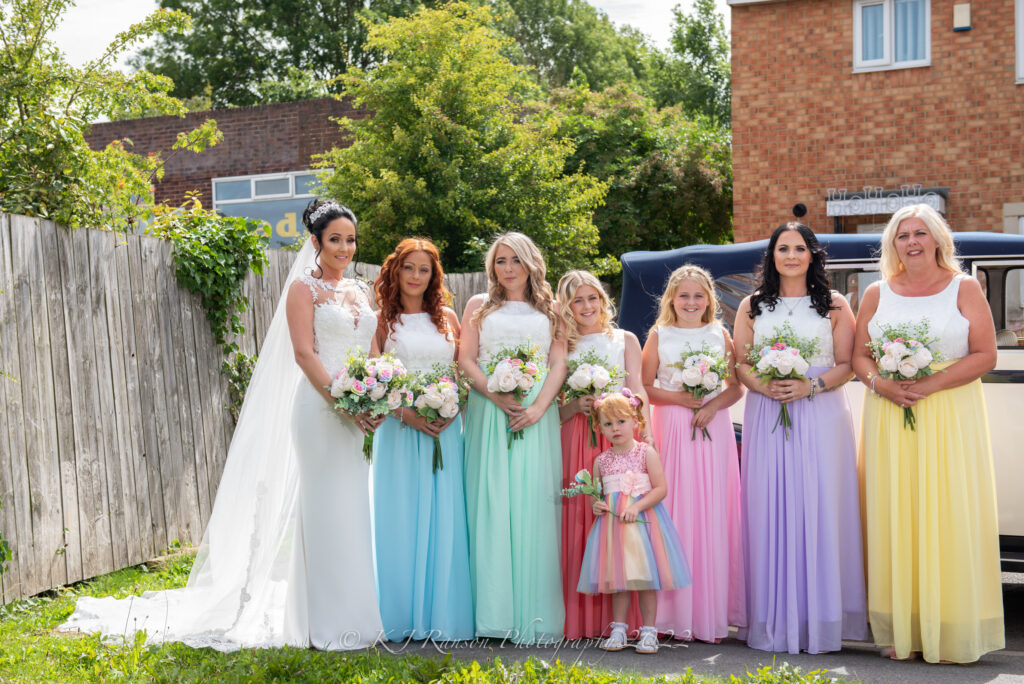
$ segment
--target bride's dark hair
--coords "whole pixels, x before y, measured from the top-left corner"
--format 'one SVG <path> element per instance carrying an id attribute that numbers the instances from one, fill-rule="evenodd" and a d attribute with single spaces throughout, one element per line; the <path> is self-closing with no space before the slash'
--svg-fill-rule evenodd
<path id="1" fill-rule="evenodd" d="M 358 221 L 352 210 L 331 200 L 312 199 L 302 214 L 302 223 L 317 240 L 317 248 L 315 261 L 319 269 L 319 256 L 322 250 L 322 235 L 325 228 L 334 220 L 340 218 L 345 218 L 351 221 L 354 227 L 358 227 Z"/>
<path id="2" fill-rule="evenodd" d="M 827 317 L 830 309 L 834 308 L 831 304 L 831 288 L 825 265 L 827 259 L 825 251 L 809 227 L 801 223 L 792 221 L 777 227 L 770 238 L 760 270 L 761 282 L 751 297 L 749 315 L 751 320 L 761 313 L 761 307 L 765 306 L 769 311 L 774 311 L 779 301 L 780 276 L 775 264 L 774 252 L 780 236 L 786 231 L 795 230 L 801 235 L 811 254 L 811 259 L 806 275 L 806 283 L 812 306 L 820 316 Z"/>

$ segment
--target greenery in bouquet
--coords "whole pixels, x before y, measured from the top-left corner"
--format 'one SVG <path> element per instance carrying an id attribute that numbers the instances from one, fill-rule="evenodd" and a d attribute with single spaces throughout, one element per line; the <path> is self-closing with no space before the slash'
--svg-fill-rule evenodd
<path id="1" fill-rule="evenodd" d="M 884 378 L 900 381 L 912 381 L 931 375 L 935 372 L 931 365 L 943 360 L 941 354 L 931 349 L 936 346 L 936 340 L 931 334 L 929 320 L 923 319 L 916 323 L 909 323 L 879 326 L 881 336 L 867 343 L 879 367 L 879 375 Z M 916 417 L 911 407 L 903 407 L 905 428 L 916 430 Z"/>
<path id="2" fill-rule="evenodd" d="M 611 364 L 594 350 L 587 350 L 576 357 L 568 360 L 567 378 L 562 388 L 562 404 L 587 396 L 597 396 L 610 387 L 620 383 L 625 377 L 619 366 Z M 597 446 L 597 437 L 592 414 L 587 415 L 591 448 Z"/>
<path id="3" fill-rule="evenodd" d="M 539 346 L 522 344 L 508 347 L 500 347 L 491 355 L 485 366 L 485 372 L 488 377 L 487 390 L 493 393 L 511 393 L 520 404 L 537 382 L 541 380 L 546 370 Z M 509 429 L 508 445 L 510 449 L 512 441 L 523 438 L 521 432 Z"/>
<path id="4" fill-rule="evenodd" d="M 572 498 L 581 495 L 586 495 L 591 497 L 596 501 L 601 501 L 604 499 L 600 481 L 595 481 L 588 469 L 582 469 L 576 473 L 573 483 L 568 488 L 562 489 L 561 494 L 564 498 Z M 645 524 L 650 522 L 638 518 L 634 522 Z M 608 513 L 616 517 L 621 517 L 613 511 L 609 510 Z"/>
<path id="5" fill-rule="evenodd" d="M 344 366 L 332 379 L 329 391 L 335 402 L 335 408 L 351 416 L 366 414 L 373 419 L 402 407 L 412 406 L 413 393 L 409 385 L 414 378 L 396 357 L 387 352 L 377 357 L 370 357 L 361 351 L 349 355 Z M 368 463 L 372 461 L 373 432 L 369 432 L 364 438 L 363 453 Z"/>
<path id="6" fill-rule="evenodd" d="M 786 322 L 774 329 L 771 335 L 756 338 L 754 348 L 749 350 L 747 360 L 754 365 L 754 371 L 765 384 L 773 380 L 806 379 L 806 373 L 810 365 L 809 361 L 818 350 L 818 340 L 814 338 L 806 338 L 797 335 L 790 323 Z M 790 438 L 792 423 L 787 406 L 784 402 L 772 431 L 776 430 L 780 424 L 783 426 L 786 439 Z"/>
<path id="7" fill-rule="evenodd" d="M 673 369 L 670 381 L 673 385 L 680 385 L 683 391 L 689 392 L 696 398 L 700 399 L 722 389 L 725 379 L 730 376 L 728 360 L 721 350 L 703 342 L 699 349 L 688 348 L 679 361 L 666 365 Z M 711 435 L 704 426 L 701 430 L 703 438 L 711 440 Z M 694 421 L 691 428 L 691 440 L 696 440 L 696 425 Z M 696 418 L 697 410 L 693 410 Z"/>
<path id="8" fill-rule="evenodd" d="M 469 389 L 469 384 L 459 375 L 456 363 L 440 363 L 434 365 L 430 372 L 418 373 L 412 389 L 413 395 L 412 404 L 417 414 L 431 423 L 446 421 L 456 417 L 467 401 Z M 433 472 L 436 473 L 444 467 L 440 439 L 435 436 L 433 452 Z"/>

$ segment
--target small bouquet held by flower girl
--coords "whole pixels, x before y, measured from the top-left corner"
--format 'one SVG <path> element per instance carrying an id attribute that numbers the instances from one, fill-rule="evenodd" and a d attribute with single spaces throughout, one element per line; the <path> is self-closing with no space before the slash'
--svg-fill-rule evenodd
<path id="1" fill-rule="evenodd" d="M 512 393 L 520 403 L 544 373 L 544 360 L 540 353 L 539 346 L 522 345 L 498 348 L 484 367 L 488 377 L 487 390 L 494 393 Z M 509 430 L 508 445 L 510 449 L 513 440 L 522 439 L 522 432 Z"/>
<path id="2" fill-rule="evenodd" d="M 362 351 L 349 355 L 344 367 L 333 378 L 329 391 L 335 402 L 336 409 L 353 416 L 365 413 L 372 417 L 377 417 L 403 406 L 412 406 L 413 394 L 408 385 L 411 378 L 402 363 L 390 353 L 371 358 Z M 373 432 L 364 436 L 363 453 L 367 463 L 372 461 Z"/>
<path id="3" fill-rule="evenodd" d="M 749 352 L 747 359 L 754 365 L 754 371 L 765 384 L 773 380 L 807 379 L 805 375 L 810 365 L 808 360 L 817 352 L 818 339 L 798 337 L 789 322 L 775 328 L 770 336 L 757 340 L 757 347 Z M 786 439 L 790 439 L 792 424 L 787 405 L 783 402 L 778 418 L 773 426 L 772 433 L 782 424 Z"/>
<path id="4" fill-rule="evenodd" d="M 576 473 L 573 484 L 561 491 L 563 498 L 572 498 L 579 495 L 587 495 L 598 501 L 604 500 L 600 481 L 594 481 L 590 471 L 585 468 Z M 628 472 L 623 474 L 623 478 L 627 481 L 624 485 L 623 490 L 631 495 L 634 487 L 629 481 L 638 474 Z M 635 522 L 649 525 L 649 521 L 637 518 Z M 613 511 L 608 510 L 610 514 L 616 517 L 622 517 Z"/>
<path id="5" fill-rule="evenodd" d="M 728 360 L 720 350 L 704 343 L 699 350 L 689 349 L 680 361 L 667 365 L 673 369 L 671 380 L 673 384 L 682 386 L 684 391 L 691 393 L 695 398 L 701 399 L 722 389 L 729 372 Z M 707 428 L 703 426 L 701 430 L 703 438 L 711 440 L 711 436 Z M 696 426 L 694 422 L 691 431 L 691 440 L 696 440 Z M 695 408 L 694 417 L 698 414 Z"/>
<path id="6" fill-rule="evenodd" d="M 593 350 L 587 350 L 575 358 L 568 361 L 567 379 L 562 389 L 564 403 L 586 396 L 595 396 L 604 392 L 609 386 L 621 381 L 624 376 L 617 365 L 612 365 L 603 357 Z M 597 447 L 597 438 L 592 415 L 588 415 L 588 424 L 591 447 Z"/>
<path id="7" fill-rule="evenodd" d="M 468 397 L 468 384 L 458 377 L 456 363 L 435 364 L 430 372 L 418 374 L 412 389 L 414 396 L 412 404 L 417 414 L 431 423 L 438 422 L 455 418 L 465 404 Z M 433 470 L 435 474 L 444 467 L 439 437 L 434 437 Z"/>
<path id="8" fill-rule="evenodd" d="M 880 325 L 881 337 L 867 343 L 880 370 L 879 375 L 884 378 L 900 381 L 912 381 L 931 375 L 935 372 L 931 365 L 942 360 L 941 356 L 937 351 L 933 352 L 930 348 L 935 345 L 936 340 L 931 336 L 929 323 L 926 318 L 915 324 Z M 904 427 L 916 431 L 916 417 L 911 407 L 904 407 Z"/>

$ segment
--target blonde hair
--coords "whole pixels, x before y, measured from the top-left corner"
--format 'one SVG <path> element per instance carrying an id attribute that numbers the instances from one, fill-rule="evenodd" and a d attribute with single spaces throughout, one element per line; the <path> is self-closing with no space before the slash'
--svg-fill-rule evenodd
<path id="1" fill-rule="evenodd" d="M 570 306 L 578 290 L 583 286 L 589 286 L 595 289 L 601 303 L 601 311 L 598 317 L 598 321 L 602 332 L 611 336 L 614 328 L 612 321 L 615 314 L 615 308 L 600 282 L 591 272 L 580 270 L 572 270 L 563 275 L 558 284 L 557 293 L 557 300 L 560 305 L 560 313 L 567 339 L 569 353 L 574 351 L 580 337 L 578 326 Z"/>
<path id="2" fill-rule="evenodd" d="M 893 214 L 883 232 L 881 238 L 881 249 L 879 267 L 882 277 L 887 280 L 901 273 L 905 268 L 899 257 L 895 247 L 896 235 L 900 224 L 905 220 L 911 218 L 918 218 L 926 225 L 937 243 L 936 261 L 939 268 L 955 273 L 962 273 L 962 268 L 956 253 L 951 231 L 947 222 L 936 210 L 926 204 L 917 204 L 902 208 Z"/>
<path id="3" fill-rule="evenodd" d="M 601 397 L 594 403 L 593 410 L 599 427 L 603 416 L 611 418 L 630 418 L 636 421 L 639 432 L 643 432 L 646 424 L 642 413 L 643 399 L 635 394 L 632 398 L 636 399 L 638 403 L 634 406 L 629 398 L 620 393 L 615 392 Z"/>
<path id="4" fill-rule="evenodd" d="M 485 266 L 488 279 L 488 299 L 477 309 L 470 321 L 478 328 L 485 317 L 502 306 L 507 300 L 507 292 L 497 276 L 495 263 L 497 248 L 503 245 L 511 249 L 520 261 L 528 275 L 525 294 L 526 302 L 549 318 L 552 338 L 555 338 L 558 330 L 558 317 L 555 312 L 553 291 L 546 280 L 546 264 L 540 251 L 529 237 L 519 232 L 506 232 L 496 236 L 485 257 Z"/>
<path id="5" fill-rule="evenodd" d="M 700 321 L 706 324 L 714 321 L 718 310 L 718 303 L 710 273 L 702 267 L 692 264 L 685 264 L 671 273 L 661 298 L 658 318 L 652 327 L 651 332 L 655 331 L 659 326 L 674 326 L 677 322 L 677 316 L 673 304 L 675 293 L 681 283 L 686 280 L 694 280 L 701 286 L 708 298 L 708 305 Z"/>

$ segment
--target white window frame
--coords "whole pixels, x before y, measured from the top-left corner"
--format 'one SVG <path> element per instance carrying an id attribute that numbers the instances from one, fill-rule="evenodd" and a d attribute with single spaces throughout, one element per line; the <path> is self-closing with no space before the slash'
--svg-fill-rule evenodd
<path id="1" fill-rule="evenodd" d="M 1016 9 L 1015 13 L 1016 17 L 1016 33 L 1015 37 L 1016 51 L 1016 84 L 1024 84 L 1024 0 L 1016 0 Z"/>
<path id="2" fill-rule="evenodd" d="M 893 24 L 894 18 L 894 0 L 853 0 L 853 23 L 854 27 L 853 44 L 853 57 L 854 73 L 923 67 L 931 65 L 931 0 L 925 0 L 925 55 L 924 59 L 899 62 L 895 62 L 893 57 L 895 37 Z M 871 5 L 883 5 L 883 58 L 874 60 L 862 60 L 862 8 Z M 1019 8 L 1024 0 L 1017 0 Z"/>
<path id="3" fill-rule="evenodd" d="M 256 202 L 295 198 L 311 198 L 316 195 L 308 193 L 296 194 L 296 176 L 315 175 L 322 170 L 304 170 L 266 174 L 236 176 L 211 178 L 211 188 L 214 206 Z M 216 185 L 220 182 L 243 181 L 247 179 L 250 183 L 250 194 L 247 198 L 227 200 L 216 200 Z M 256 181 L 281 179 L 287 178 L 289 182 L 289 189 L 287 193 L 270 195 L 255 195 Z"/>

